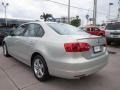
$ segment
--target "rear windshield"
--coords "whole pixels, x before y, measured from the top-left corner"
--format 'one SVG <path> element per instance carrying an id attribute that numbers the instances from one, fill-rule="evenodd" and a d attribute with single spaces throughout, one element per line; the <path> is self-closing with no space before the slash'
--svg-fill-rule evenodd
<path id="1" fill-rule="evenodd" d="M 55 32 L 61 35 L 81 35 L 79 34 L 84 35 L 89 35 L 87 33 L 82 30 L 81 31 L 80 33 L 80 29 L 68 24 L 60 23 L 48 23 L 48 26 L 52 28 Z"/>
<path id="2" fill-rule="evenodd" d="M 107 30 L 120 30 L 120 22 L 115 22 L 117 23 L 108 23 L 106 27 Z"/>

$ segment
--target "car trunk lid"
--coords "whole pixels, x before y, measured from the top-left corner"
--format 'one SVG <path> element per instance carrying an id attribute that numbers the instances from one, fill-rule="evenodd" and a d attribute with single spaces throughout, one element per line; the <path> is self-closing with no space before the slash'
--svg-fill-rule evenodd
<path id="1" fill-rule="evenodd" d="M 89 44 L 90 46 L 90 50 L 85 52 L 80 53 L 83 54 L 81 55 L 88 59 L 96 57 L 104 54 L 106 50 L 106 39 L 103 37 L 91 36 L 88 38 L 89 37 L 83 38 L 78 39 L 80 38 L 76 38 L 77 42 L 84 42 Z"/>

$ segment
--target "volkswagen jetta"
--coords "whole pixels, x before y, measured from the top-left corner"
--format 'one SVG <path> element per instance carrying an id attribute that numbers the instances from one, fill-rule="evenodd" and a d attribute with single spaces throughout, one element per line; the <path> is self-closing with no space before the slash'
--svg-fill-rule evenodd
<path id="1" fill-rule="evenodd" d="M 48 80 L 51 74 L 51 76 L 55 76 L 64 78 L 73 79 L 79 78 L 83 76 L 87 76 L 97 72 L 107 64 L 108 54 L 107 50 L 106 49 L 106 40 L 104 37 L 94 36 L 82 31 L 78 33 L 78 28 L 75 27 L 67 24 L 59 23 L 45 22 L 47 23 L 41 22 L 32 22 L 30 23 L 26 23 L 19 26 L 15 31 L 11 33 L 11 35 L 5 38 L 3 42 L 3 52 L 5 56 L 12 56 L 22 62 L 30 66 L 31 66 L 35 76 L 38 80 L 43 81 Z"/>

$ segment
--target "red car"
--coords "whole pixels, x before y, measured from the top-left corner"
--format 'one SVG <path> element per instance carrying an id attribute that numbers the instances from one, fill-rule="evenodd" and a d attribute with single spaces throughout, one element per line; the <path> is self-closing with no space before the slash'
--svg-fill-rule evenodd
<path id="1" fill-rule="evenodd" d="M 101 36 L 105 36 L 105 31 L 104 30 L 100 30 L 100 29 L 94 26 L 87 26 L 86 28 L 85 26 L 85 30 L 88 34 L 89 33 L 93 35 Z"/>

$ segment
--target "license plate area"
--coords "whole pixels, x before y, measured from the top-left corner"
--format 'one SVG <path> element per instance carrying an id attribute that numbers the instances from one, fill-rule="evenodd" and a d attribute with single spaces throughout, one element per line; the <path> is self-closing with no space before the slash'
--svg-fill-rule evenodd
<path id="1" fill-rule="evenodd" d="M 93 48 L 93 52 L 96 53 L 98 53 L 102 51 L 101 46 L 94 46 Z"/>

